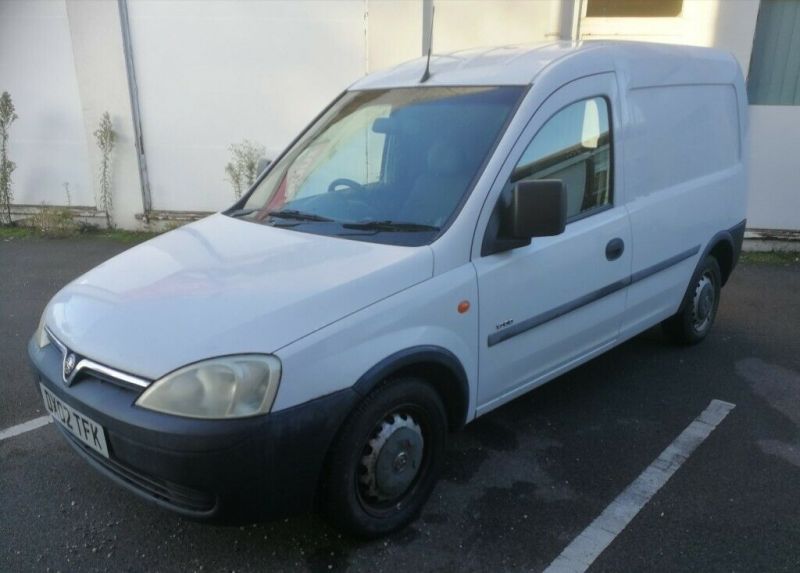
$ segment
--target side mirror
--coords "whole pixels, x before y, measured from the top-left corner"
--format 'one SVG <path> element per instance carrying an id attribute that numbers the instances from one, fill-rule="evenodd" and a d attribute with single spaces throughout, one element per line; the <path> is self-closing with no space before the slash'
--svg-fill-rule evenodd
<path id="1" fill-rule="evenodd" d="M 555 236 L 564 232 L 566 221 L 567 198 L 565 184 L 560 180 L 536 180 L 517 182 L 512 191 L 512 198 L 508 213 L 508 227 L 514 239 L 529 239 L 533 237 Z"/>

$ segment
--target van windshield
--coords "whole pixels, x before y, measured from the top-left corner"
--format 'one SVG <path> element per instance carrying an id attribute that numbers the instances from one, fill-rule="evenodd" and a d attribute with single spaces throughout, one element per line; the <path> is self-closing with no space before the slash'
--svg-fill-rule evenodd
<path id="1" fill-rule="evenodd" d="M 422 87 L 347 92 L 325 112 L 269 171 L 238 207 L 226 214 L 242 219 L 302 231 L 391 244 L 416 245 L 429 243 L 456 213 L 523 92 L 523 87 Z"/>

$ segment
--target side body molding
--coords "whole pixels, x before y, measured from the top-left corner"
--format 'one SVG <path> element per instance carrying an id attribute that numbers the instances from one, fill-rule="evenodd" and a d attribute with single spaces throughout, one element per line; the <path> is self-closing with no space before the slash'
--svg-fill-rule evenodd
<path id="1" fill-rule="evenodd" d="M 634 283 L 645 279 L 687 259 L 697 254 L 700 250 L 700 244 L 622 279 L 560 306 L 538 315 L 530 317 L 503 330 L 490 334 L 487 339 L 487 345 L 490 347 L 558 318 L 619 291 Z"/>
<path id="2" fill-rule="evenodd" d="M 353 388 L 360 396 L 365 396 L 380 383 L 393 375 L 400 373 L 423 375 L 427 373 L 435 375 L 428 378 L 442 396 L 452 429 L 460 428 L 466 423 L 470 392 L 468 378 L 460 361 L 453 353 L 442 347 L 431 345 L 423 345 L 404 349 L 383 359 L 360 377 Z"/>
<path id="3" fill-rule="evenodd" d="M 700 250 L 701 246 L 697 245 L 689 249 L 634 273 L 625 279 L 606 286 L 568 303 L 536 316 L 530 317 L 506 329 L 490 334 L 486 340 L 489 347 L 493 346 L 566 314 L 618 291 L 630 285 L 654 275 L 696 255 Z M 742 245 L 746 221 L 742 221 L 730 229 L 718 232 L 707 244 L 699 259 L 697 266 L 692 276 L 696 277 L 703 260 L 723 244 L 730 250 L 730 259 L 728 268 L 723 271 L 723 285 L 737 264 Z M 689 299 L 692 281 L 689 282 L 680 308 L 683 308 Z"/>

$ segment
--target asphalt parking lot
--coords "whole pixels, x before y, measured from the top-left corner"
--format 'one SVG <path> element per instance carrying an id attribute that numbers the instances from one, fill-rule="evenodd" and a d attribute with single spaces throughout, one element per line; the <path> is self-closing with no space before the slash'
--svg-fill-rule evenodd
<path id="1" fill-rule="evenodd" d="M 800 571 L 800 265 L 742 264 L 724 290 L 715 332 L 702 344 L 688 349 L 671 346 L 656 328 L 475 422 L 450 440 L 445 475 L 420 518 L 412 527 L 387 539 L 366 543 L 341 536 L 315 515 L 240 527 L 207 526 L 185 520 L 146 504 L 94 472 L 49 425 L 0 441 L 0 571 L 501 571 L 542 571 L 716 398 L 736 406 L 592 564 L 589 571 Z M 28 372 L 24 348 L 46 301 L 67 281 L 127 247 L 121 243 L 97 239 L 50 240 L 27 238 L 0 242 L 0 431 L 43 415 L 41 400 Z"/>

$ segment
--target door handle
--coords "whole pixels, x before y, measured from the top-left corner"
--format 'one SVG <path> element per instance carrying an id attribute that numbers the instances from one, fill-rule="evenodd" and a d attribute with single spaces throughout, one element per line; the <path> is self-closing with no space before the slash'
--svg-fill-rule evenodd
<path id="1" fill-rule="evenodd" d="M 608 242 L 605 252 L 606 257 L 609 261 L 613 261 L 621 257 L 624 251 L 625 246 L 623 240 L 619 238 L 615 238 Z"/>

